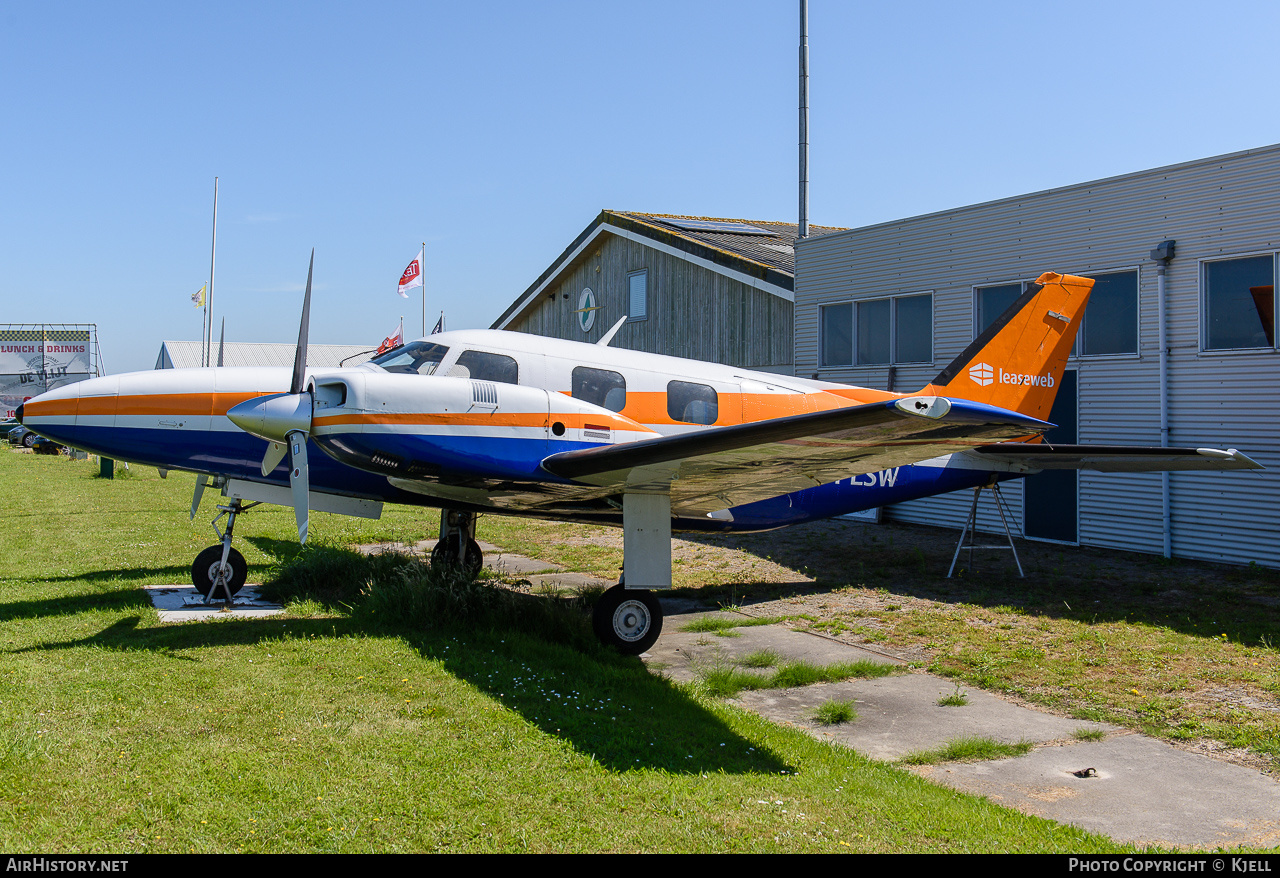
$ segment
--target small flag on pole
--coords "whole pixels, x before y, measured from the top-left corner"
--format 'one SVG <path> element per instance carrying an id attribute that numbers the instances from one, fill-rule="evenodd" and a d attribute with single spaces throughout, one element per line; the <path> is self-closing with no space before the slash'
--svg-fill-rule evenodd
<path id="1" fill-rule="evenodd" d="M 440 333 L 444 331 L 444 316 L 442 311 L 439 319 L 432 330 L 431 334 L 436 334 Z"/>
<path id="2" fill-rule="evenodd" d="M 205 303 L 205 295 L 207 287 L 206 283 L 195 293 L 191 294 L 191 299 L 194 306 L 198 308 L 203 307 Z"/>
<path id="3" fill-rule="evenodd" d="M 408 290 L 418 287 L 423 286 L 422 267 L 425 257 L 425 246 L 418 256 L 404 270 L 398 284 L 397 291 L 401 297 L 408 298 Z"/>
<path id="4" fill-rule="evenodd" d="M 403 331 L 403 318 L 392 336 L 386 337 L 377 350 L 375 355 L 380 355 L 402 345 Z"/>

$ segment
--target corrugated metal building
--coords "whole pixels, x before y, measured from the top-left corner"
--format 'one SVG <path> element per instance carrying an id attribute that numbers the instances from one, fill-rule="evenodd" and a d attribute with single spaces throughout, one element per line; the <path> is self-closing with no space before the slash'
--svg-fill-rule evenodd
<path id="1" fill-rule="evenodd" d="M 1176 255 L 1166 269 L 1169 445 L 1235 447 L 1269 468 L 1264 473 L 1170 474 L 1170 537 L 1173 556 L 1279 566 L 1280 412 L 1272 403 L 1280 377 L 1274 293 L 1280 242 L 1280 146 L 1273 146 L 826 235 L 796 247 L 796 374 L 902 391 L 923 387 L 1034 279 L 1047 270 L 1091 276 L 1098 280 L 1051 420 L 1064 426 L 1057 441 L 1160 445 L 1158 264 L 1150 253 L 1161 241 L 1176 240 Z M 1084 472 L 1036 476 L 1004 489 L 1027 536 L 1159 554 L 1165 548 L 1161 474 L 1109 475 Z M 889 519 L 960 526 L 972 496 L 953 495 L 898 505 L 884 511 Z M 991 511 L 984 525 L 998 528 Z"/>
<path id="2" fill-rule="evenodd" d="M 490 327 L 587 342 L 597 341 L 624 315 L 627 319 L 612 343 L 619 347 L 790 374 L 792 365 L 795 224 L 639 213 L 604 210 Z M 837 230 L 811 227 L 813 237 Z"/>
<path id="3" fill-rule="evenodd" d="M 292 367 L 297 345 L 286 343 L 262 343 L 226 342 L 223 353 L 223 365 L 230 367 L 260 366 L 273 367 Z M 307 365 L 313 367 L 331 367 L 359 365 L 374 356 L 375 349 L 360 345 L 309 344 L 307 350 Z M 177 368 L 196 368 L 202 365 L 202 346 L 200 341 L 163 341 L 154 369 Z M 216 347 L 213 355 L 215 362 L 218 354 Z"/>

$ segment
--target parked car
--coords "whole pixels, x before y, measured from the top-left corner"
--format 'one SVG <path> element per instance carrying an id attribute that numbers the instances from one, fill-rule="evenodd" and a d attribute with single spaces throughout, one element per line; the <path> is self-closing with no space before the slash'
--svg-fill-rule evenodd
<path id="1" fill-rule="evenodd" d="M 37 454 L 57 455 L 68 449 L 59 443 L 33 433 L 28 433 L 23 439 L 23 444 Z M 28 438 L 32 440 L 30 443 L 27 442 Z"/>
<path id="2" fill-rule="evenodd" d="M 11 429 L 8 433 L 8 440 L 11 445 L 22 445 L 30 449 L 40 437 L 28 428 L 20 425 Z"/>

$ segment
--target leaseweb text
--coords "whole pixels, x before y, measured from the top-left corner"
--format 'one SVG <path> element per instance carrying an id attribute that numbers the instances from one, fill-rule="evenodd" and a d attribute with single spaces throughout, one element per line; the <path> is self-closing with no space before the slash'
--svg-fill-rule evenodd
<path id="1" fill-rule="evenodd" d="M 101 859 L 84 857 L 52 858 L 33 856 L 31 857 L 8 857 L 5 872 L 127 872 L 128 859 Z"/>

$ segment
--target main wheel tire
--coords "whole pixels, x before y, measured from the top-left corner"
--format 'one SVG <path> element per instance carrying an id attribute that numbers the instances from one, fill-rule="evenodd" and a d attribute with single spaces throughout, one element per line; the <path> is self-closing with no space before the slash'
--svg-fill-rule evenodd
<path id="1" fill-rule="evenodd" d="M 483 567 L 483 552 L 478 543 L 473 539 L 468 539 L 465 548 L 465 555 L 462 565 L 463 572 L 473 578 L 478 576 Z M 431 564 L 448 565 L 457 565 L 458 561 L 451 540 L 447 542 L 443 540 L 436 543 L 431 552 Z"/>
<path id="2" fill-rule="evenodd" d="M 639 655 L 653 646 L 661 632 L 663 617 L 660 604 L 656 596 L 649 590 L 628 590 L 620 584 L 607 590 L 596 603 L 593 612 L 593 628 L 597 637 L 602 643 L 614 646 L 625 655 Z"/>
<path id="3" fill-rule="evenodd" d="M 24 434 L 21 441 L 23 446 L 29 449 L 34 446 L 38 438 L 37 433 L 29 432 Z"/>
<path id="4" fill-rule="evenodd" d="M 218 574 L 218 567 L 221 563 L 223 547 L 220 543 L 207 548 L 198 554 L 192 565 L 192 577 L 193 585 L 200 594 L 208 596 L 213 588 Z M 227 565 L 230 569 L 228 585 L 232 597 L 239 592 L 247 580 L 247 562 L 238 550 L 231 548 L 228 555 Z M 214 597 L 223 597 L 220 589 Z"/>

